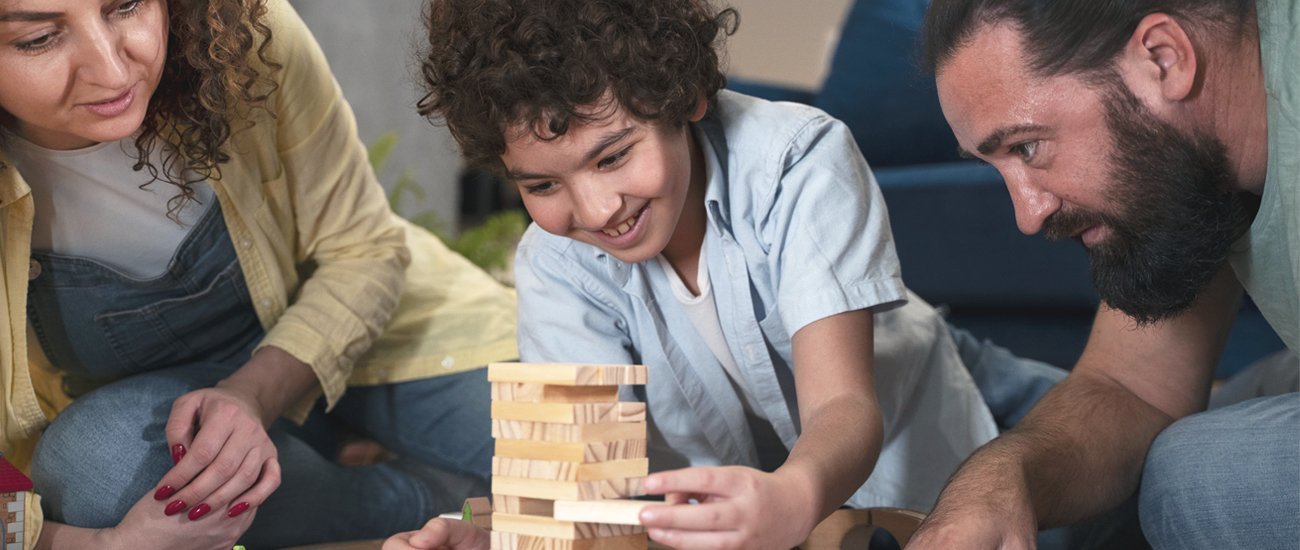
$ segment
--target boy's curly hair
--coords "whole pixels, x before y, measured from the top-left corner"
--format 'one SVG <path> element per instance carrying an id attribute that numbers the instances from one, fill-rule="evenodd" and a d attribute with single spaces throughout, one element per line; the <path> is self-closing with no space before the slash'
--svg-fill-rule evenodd
<path id="1" fill-rule="evenodd" d="M 169 12 L 169 35 L 167 55 L 159 84 L 150 101 L 140 132 L 135 139 L 138 157 L 133 169 L 148 171 L 155 181 L 163 181 L 178 187 L 179 193 L 169 201 L 169 215 L 174 218 L 181 207 L 194 198 L 193 184 L 220 177 L 220 165 L 231 158 L 222 149 L 232 134 L 231 119 L 247 114 L 254 106 L 262 107 L 276 86 L 269 74 L 279 69 L 279 65 L 267 57 L 272 32 L 262 21 L 266 11 L 265 0 L 167 0 Z M 162 166 L 154 166 L 149 159 L 152 150 L 161 146 Z M 260 69 L 249 55 L 255 51 Z"/>
<path id="2" fill-rule="evenodd" d="M 702 98 L 711 100 L 726 82 L 716 48 L 736 29 L 739 14 L 733 9 L 713 10 L 706 0 L 431 0 L 424 14 L 430 42 L 420 61 L 426 93 L 418 103 L 419 114 L 445 122 L 470 165 L 500 172 L 509 128 L 529 127 L 540 140 L 554 139 L 566 132 L 571 120 L 586 122 L 611 113 L 607 105 L 589 108 L 603 100 L 614 101 L 638 119 L 684 125 Z"/>

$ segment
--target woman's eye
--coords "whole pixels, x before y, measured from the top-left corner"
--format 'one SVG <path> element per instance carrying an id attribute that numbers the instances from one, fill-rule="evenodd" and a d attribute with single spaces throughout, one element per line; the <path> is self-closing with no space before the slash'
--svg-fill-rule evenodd
<path id="1" fill-rule="evenodd" d="M 116 11 L 120 14 L 128 15 L 132 14 L 138 10 L 142 4 L 144 0 L 129 0 L 119 5 Z"/>
<path id="2" fill-rule="evenodd" d="M 39 52 L 53 45 L 55 38 L 55 34 L 51 33 L 40 36 L 34 39 L 16 43 L 15 46 L 18 50 L 31 53 Z"/>

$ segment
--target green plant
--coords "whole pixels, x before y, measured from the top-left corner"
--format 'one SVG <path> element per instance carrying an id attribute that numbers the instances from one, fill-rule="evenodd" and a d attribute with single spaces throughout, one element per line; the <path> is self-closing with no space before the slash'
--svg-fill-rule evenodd
<path id="1" fill-rule="evenodd" d="M 432 209 L 426 207 L 427 193 L 411 175 L 409 169 L 403 169 L 394 182 L 388 187 L 387 198 L 391 209 L 415 224 L 435 234 L 452 249 L 500 280 L 509 283 L 511 279 L 510 272 L 515 246 L 526 228 L 527 222 L 524 213 L 518 210 L 507 210 L 493 214 L 477 226 L 462 229 L 458 234 Z M 369 162 L 375 173 L 380 174 L 389 161 L 398 139 L 396 134 L 391 132 L 382 135 L 368 147 Z"/>

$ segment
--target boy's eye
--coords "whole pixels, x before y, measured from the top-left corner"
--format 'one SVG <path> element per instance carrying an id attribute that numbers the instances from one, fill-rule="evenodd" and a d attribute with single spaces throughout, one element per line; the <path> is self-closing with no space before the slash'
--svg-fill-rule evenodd
<path id="1" fill-rule="evenodd" d="M 631 146 L 629 146 L 609 156 L 602 159 L 598 162 L 597 166 L 602 169 L 610 167 L 616 164 L 624 158 L 625 158 L 630 151 Z"/>
<path id="2" fill-rule="evenodd" d="M 535 195 L 544 195 L 553 190 L 554 188 L 554 183 L 550 181 L 541 182 L 539 183 L 526 185 L 522 186 L 527 193 Z"/>

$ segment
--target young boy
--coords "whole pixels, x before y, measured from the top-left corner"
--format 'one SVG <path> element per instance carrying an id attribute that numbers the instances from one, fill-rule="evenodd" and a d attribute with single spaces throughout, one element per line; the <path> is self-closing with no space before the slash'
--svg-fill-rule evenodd
<path id="1" fill-rule="evenodd" d="M 998 432 L 961 356 L 1008 359 L 1006 352 L 967 340 L 961 353 L 942 317 L 903 287 L 882 198 L 845 125 L 810 107 L 772 103 L 725 91 L 715 46 L 736 25 L 734 10 L 713 11 L 703 0 L 548 0 L 434 0 L 428 14 L 430 46 L 422 67 L 429 93 L 420 103 L 421 114 L 443 119 L 472 165 L 494 170 L 518 186 L 534 222 L 519 246 L 516 263 L 521 360 L 528 362 L 636 363 L 648 365 L 651 383 L 635 396 L 648 402 L 651 474 L 644 488 L 678 506 L 649 508 L 640 517 L 654 540 L 675 547 L 788 548 L 799 544 L 819 521 L 840 505 L 930 508 L 948 476 L 969 453 Z M 417 549 L 461 528 L 434 521 L 420 534 L 405 533 L 393 540 Z"/>

